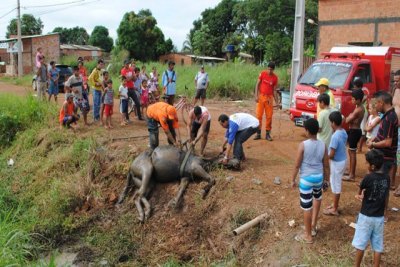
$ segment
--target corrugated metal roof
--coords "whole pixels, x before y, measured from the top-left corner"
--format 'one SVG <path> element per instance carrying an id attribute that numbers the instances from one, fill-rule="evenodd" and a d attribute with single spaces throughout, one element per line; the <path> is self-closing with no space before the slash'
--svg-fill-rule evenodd
<path id="1" fill-rule="evenodd" d="M 61 44 L 60 47 L 60 49 L 75 50 L 79 50 L 96 51 L 104 51 L 101 48 L 89 45 L 83 45 L 65 44 Z"/>
<path id="2" fill-rule="evenodd" d="M 225 61 L 225 59 L 223 58 L 214 57 L 204 56 L 188 55 L 186 55 L 192 58 L 201 59 L 208 60 L 212 60 Z"/>

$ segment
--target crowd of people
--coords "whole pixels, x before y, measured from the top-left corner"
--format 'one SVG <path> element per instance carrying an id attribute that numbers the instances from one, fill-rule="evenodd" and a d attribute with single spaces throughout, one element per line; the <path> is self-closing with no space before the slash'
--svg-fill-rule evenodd
<path id="1" fill-rule="evenodd" d="M 290 186 L 299 188 L 301 208 L 304 212 L 304 232 L 296 235 L 295 240 L 308 244 L 313 243 L 318 231 L 317 225 L 323 191 L 330 186 L 333 195 L 331 204 L 324 208 L 322 214 L 329 216 L 338 216 L 340 196 L 342 192 L 342 181 L 355 182 L 357 161 L 356 153 L 365 136 L 368 151 L 365 155 L 368 166 L 368 173 L 359 183 L 359 190 L 356 196 L 362 203 L 352 244 L 356 249 L 356 266 L 360 266 L 364 252 L 370 240 L 374 254 L 375 266 L 379 266 L 380 258 L 383 251 L 383 226 L 387 218 L 386 214 L 390 189 L 394 190 L 397 167 L 399 161 L 398 142 L 398 118 L 400 114 L 400 71 L 395 76 L 395 88 L 393 97 L 389 92 L 379 91 L 371 97 L 360 79 L 355 80 L 351 95 L 354 109 L 346 118 L 335 108 L 334 97 L 327 78 L 322 77 L 315 85 L 319 92 L 316 119 L 310 118 L 304 123 L 307 139 L 299 144 L 295 165 Z M 163 129 L 169 144 L 180 147 L 182 143 L 177 112 L 174 103 L 176 91 L 177 74 L 174 69 L 175 63 L 170 61 L 167 69 L 163 72 L 160 85 L 158 71 L 153 67 L 151 74 L 147 75 L 145 65 L 141 69 L 136 66 L 134 61 L 126 60 L 120 72 L 121 78 L 118 94 L 122 126 L 130 124 L 131 120 L 128 110 L 128 98 L 134 102 L 138 120 L 146 120 L 149 134 L 149 146 L 154 150 L 159 144 L 159 126 Z M 87 115 L 90 109 L 88 94 L 88 87 L 92 88 L 93 100 L 93 122 L 101 122 L 107 129 L 112 128 L 112 117 L 114 101 L 113 83 L 107 71 L 103 71 L 104 61 L 99 59 L 96 67 L 88 76 L 82 60 L 73 69 L 73 75 L 65 82 L 66 96 L 59 115 L 60 126 L 73 128 L 82 115 L 85 125 L 89 125 Z M 259 76 L 255 88 L 256 116 L 247 113 L 221 114 L 218 118 L 219 125 L 227 130 L 221 150 L 224 156 L 221 163 L 226 164 L 232 156 L 240 161 L 247 160 L 242 144 L 255 134 L 255 140 L 261 139 L 262 123 L 264 112 L 266 117 L 265 128 L 265 139 L 272 142 L 272 120 L 274 100 L 277 92 L 278 78 L 274 73 L 275 64 L 271 62 Z M 194 146 L 201 140 L 200 155 L 204 156 L 211 125 L 211 114 L 205 105 L 206 93 L 210 80 L 202 65 L 193 80 L 196 88 L 193 106 L 200 100 L 201 105 L 195 106 L 188 114 L 189 122 L 186 127 L 190 145 Z M 43 62 L 44 56 L 38 56 L 38 75 L 41 83 L 47 82 L 46 77 L 50 80 L 49 97 L 57 97 L 56 86 L 58 75 L 54 68 L 54 62 L 50 62 L 51 67 L 47 74 L 47 67 Z M 400 185 L 393 195 L 400 197 Z M 348 131 L 342 128 L 343 123 L 348 125 Z M 40 83 L 39 88 L 45 86 Z"/>

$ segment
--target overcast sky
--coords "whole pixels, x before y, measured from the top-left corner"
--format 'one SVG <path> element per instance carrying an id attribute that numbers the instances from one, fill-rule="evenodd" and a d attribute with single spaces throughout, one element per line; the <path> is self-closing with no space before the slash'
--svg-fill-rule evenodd
<path id="1" fill-rule="evenodd" d="M 175 46 L 180 50 L 185 39 L 191 28 L 194 20 L 200 18 L 201 13 L 204 9 L 215 7 L 221 0 L 140 0 L 38 0 L 20 0 L 22 9 L 21 14 L 32 14 L 36 17 L 40 17 L 44 25 L 43 33 L 51 32 L 57 26 L 70 28 L 77 26 L 83 27 L 90 33 L 96 25 L 102 25 L 108 28 L 111 36 L 115 41 L 117 35 L 116 31 L 123 16 L 126 12 L 133 11 L 136 13 L 142 9 L 150 9 L 157 21 L 166 38 L 171 38 Z M 7 13 L 17 6 L 17 0 L 0 0 L 0 39 L 5 39 L 7 26 L 12 18 L 16 17 L 17 11 L 15 10 L 8 14 Z M 67 5 L 62 5 L 65 3 L 72 3 Z"/>

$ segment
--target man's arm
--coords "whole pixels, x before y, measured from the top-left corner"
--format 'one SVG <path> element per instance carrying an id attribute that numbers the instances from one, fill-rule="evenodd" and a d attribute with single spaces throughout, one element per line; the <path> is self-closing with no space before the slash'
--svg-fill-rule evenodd
<path id="1" fill-rule="evenodd" d="M 258 102 L 259 96 L 259 89 L 260 85 L 260 81 L 258 78 L 255 88 L 255 94 L 254 92 L 255 96 L 255 102 Z"/>
<path id="2" fill-rule="evenodd" d="M 398 107 L 400 107 L 400 89 L 398 88 L 396 89 L 395 90 L 393 96 L 392 102 L 393 106 Z"/>
<path id="3" fill-rule="evenodd" d="M 348 124 L 355 120 L 355 119 L 359 118 L 362 112 L 361 108 L 359 107 L 357 107 L 347 118 L 346 116 L 345 122 Z"/>
<path id="4" fill-rule="evenodd" d="M 197 136 L 194 141 L 195 145 L 198 142 L 203 135 L 208 122 L 208 116 L 210 115 L 208 115 L 203 118 L 198 134 L 197 135 Z"/>
<path id="5" fill-rule="evenodd" d="M 324 181 L 329 181 L 330 172 L 329 165 L 329 160 L 327 148 L 325 146 L 325 151 L 323 161 L 323 173 Z"/>
<path id="6" fill-rule="evenodd" d="M 71 81 L 70 81 L 72 76 L 65 82 L 64 87 L 65 91 L 69 93 L 71 93 L 72 89 L 70 86 Z"/>

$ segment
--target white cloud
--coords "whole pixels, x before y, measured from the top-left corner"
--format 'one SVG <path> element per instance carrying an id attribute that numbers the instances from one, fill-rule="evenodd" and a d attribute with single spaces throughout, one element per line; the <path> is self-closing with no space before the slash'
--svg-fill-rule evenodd
<path id="1" fill-rule="evenodd" d="M 99 0 L 95 2 L 92 0 L 81 0 L 83 2 L 93 2 L 84 5 L 72 7 L 62 6 L 20 9 L 22 14 L 28 13 L 40 17 L 44 25 L 43 33 L 51 32 L 57 26 L 70 28 L 77 26 L 83 27 L 90 33 L 96 25 L 102 25 L 108 28 L 111 36 L 115 40 L 117 36 L 116 30 L 125 13 L 132 11 L 137 12 L 141 9 L 149 9 L 157 21 L 166 38 L 171 38 L 175 45 L 180 49 L 187 35 L 192 27 L 192 22 L 201 17 L 201 12 L 208 8 L 215 7 L 221 0 L 205 0 L 201 1 L 185 0 L 157 0 L 137 1 L 121 0 Z M 79 1 L 79 0 L 21 0 L 21 7 L 51 5 Z M 0 39 L 4 39 L 6 34 L 7 26 L 12 18 L 16 16 L 16 11 L 0 19 Z M 0 11 L 0 17 L 12 9 L 16 7 L 16 0 L 1 0 Z M 50 13 L 43 14 L 46 10 Z M 81 3 L 76 3 L 73 5 L 78 5 Z"/>

